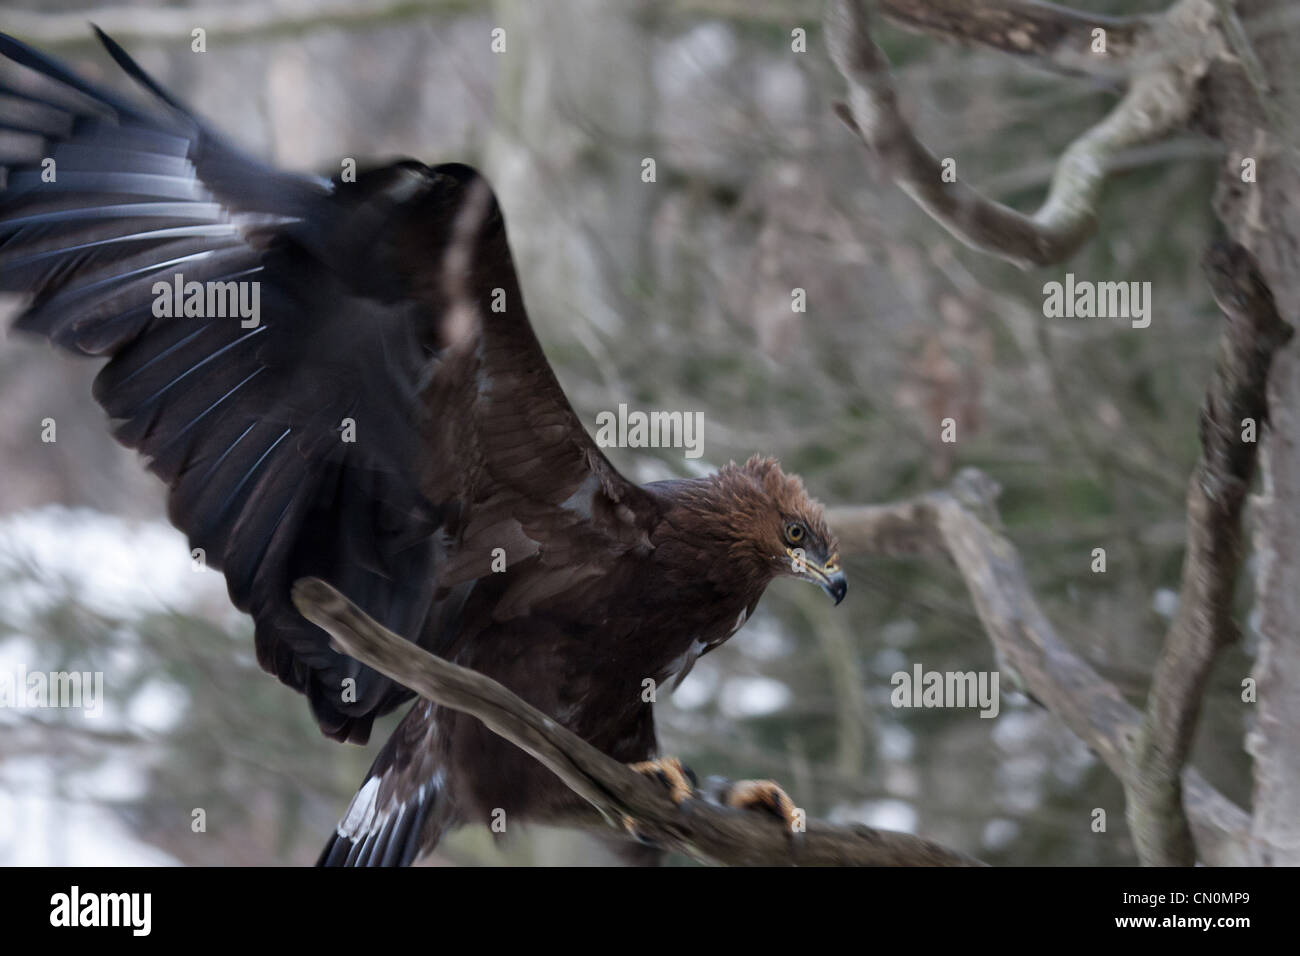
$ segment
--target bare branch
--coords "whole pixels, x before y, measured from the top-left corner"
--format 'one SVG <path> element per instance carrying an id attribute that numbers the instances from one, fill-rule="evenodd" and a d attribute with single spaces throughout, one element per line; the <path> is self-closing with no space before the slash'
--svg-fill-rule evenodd
<path id="1" fill-rule="evenodd" d="M 949 490 L 930 493 L 892 506 L 833 509 L 828 519 L 841 539 L 841 554 L 851 554 L 861 548 L 878 548 L 889 554 L 900 540 L 907 545 L 907 552 L 944 551 L 955 561 L 998 657 L 1029 694 L 1065 723 L 1127 785 L 1133 776 L 1130 748 L 1139 731 L 1142 715 L 1087 663 L 1060 639 L 1038 604 L 1028 584 L 1021 561 L 1012 543 L 1001 533 L 995 506 L 997 484 L 980 472 L 968 468 L 959 474 Z M 1214 865 L 1245 865 L 1249 846 L 1249 819 L 1243 811 L 1207 783 L 1195 770 L 1187 769 L 1183 779 L 1186 809 L 1203 860 Z"/>
<path id="2" fill-rule="evenodd" d="M 884 505 L 839 506 L 827 509 L 827 520 L 836 531 L 843 554 L 874 554 L 892 557 L 942 554 L 946 551 L 936 528 L 933 496 L 928 496 Z"/>
<path id="3" fill-rule="evenodd" d="M 1107 163 L 1121 150 L 1157 140 L 1186 124 L 1195 100 L 1195 85 L 1211 58 L 1222 50 L 1222 37 L 1213 26 L 1213 12 L 1208 0 L 1182 0 L 1151 24 L 1149 41 L 1153 55 L 1144 52 L 1123 98 L 1104 119 L 1079 136 L 1060 157 L 1045 204 L 1030 217 L 986 197 L 958 180 L 944 183 L 941 161 L 920 142 L 899 111 L 888 59 L 871 36 L 863 0 L 830 0 L 824 28 L 831 58 L 849 86 L 849 103 L 835 106 L 838 116 L 863 139 L 898 186 L 939 223 L 966 245 L 1024 268 L 1064 261 L 1096 231 L 1096 207 L 1105 181 Z"/>
<path id="4" fill-rule="evenodd" d="M 1146 865 L 1195 865 L 1196 849 L 1183 804 L 1181 772 L 1191 750 L 1204 691 L 1217 653 L 1240 637 L 1231 611 L 1242 551 L 1241 515 L 1257 460 L 1257 434 L 1267 416 L 1266 381 L 1275 352 L 1291 338 L 1291 327 L 1282 319 L 1250 253 L 1239 244 L 1224 242 L 1213 245 L 1203 262 L 1214 293 L 1227 321 L 1220 339 L 1217 362 L 1200 415 L 1201 454 L 1187 489 L 1187 543 L 1177 612 L 1166 637 L 1149 693 L 1146 717 L 1132 754 L 1133 768 L 1126 786 L 1129 821 L 1141 861 Z M 1242 435 L 1249 422 L 1251 436 Z"/>
<path id="5" fill-rule="evenodd" d="M 1095 14 L 1032 0 L 878 0 L 881 15 L 898 26 L 945 40 L 974 44 L 1017 56 L 1032 58 L 1066 72 L 1110 76 L 1129 72 L 1129 59 L 1149 25 L 1149 18 L 1138 16 L 1116 17 Z M 1091 53 L 1094 29 L 1106 30 L 1106 57 Z"/>
<path id="6" fill-rule="evenodd" d="M 295 583 L 292 597 L 301 613 L 331 634 L 335 647 L 436 703 L 472 715 L 493 731 L 539 760 L 577 794 L 590 803 L 618 830 L 626 818 L 635 821 L 637 831 L 657 844 L 702 860 L 732 865 L 909 865 L 956 866 L 979 865 L 978 860 L 910 835 L 858 826 L 835 826 L 811 820 L 805 833 L 791 833 L 779 822 L 752 811 L 734 810 L 695 799 L 678 808 L 663 788 L 596 749 L 489 677 L 436 657 L 382 627 L 325 582 L 309 578 Z"/>

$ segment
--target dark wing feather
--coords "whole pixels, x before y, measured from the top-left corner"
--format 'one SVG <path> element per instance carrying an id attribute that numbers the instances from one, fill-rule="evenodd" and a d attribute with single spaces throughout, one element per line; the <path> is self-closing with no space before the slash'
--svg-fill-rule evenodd
<path id="1" fill-rule="evenodd" d="M 0 71 L 0 127 L 17 133 L 0 139 L 0 290 L 28 297 L 16 325 L 74 351 L 109 357 L 94 386 L 121 442 L 140 451 L 170 488 L 169 516 L 226 576 L 232 601 L 255 617 L 258 660 L 284 682 L 308 695 L 321 729 L 337 739 L 365 741 L 374 718 L 410 696 L 408 691 L 329 648 L 326 635 L 297 614 L 288 601 L 290 583 L 307 574 L 327 579 L 387 627 L 436 651 L 455 639 L 465 596 L 488 571 L 493 547 L 505 547 L 511 560 L 538 555 L 496 612 L 512 616 L 558 596 L 620 550 L 644 546 L 655 502 L 618 475 L 594 446 L 559 388 L 525 316 L 499 210 L 484 182 L 469 167 L 400 163 L 344 183 L 288 174 L 250 159 L 191 116 L 104 37 L 115 60 L 163 101 L 147 111 L 85 82 L 16 40 L 0 36 L 0 55 L 23 68 Z M 237 318 L 154 316 L 154 286 L 179 274 L 187 281 L 259 282 L 261 323 L 246 329 Z M 55 160 L 55 181 L 41 178 L 44 158 Z M 355 442 L 344 441 L 343 420 L 355 422 Z M 505 290 L 506 310 L 491 308 L 497 289 Z"/>
<path id="2" fill-rule="evenodd" d="M 415 395 L 432 347 L 422 329 L 431 325 L 413 302 L 373 292 L 383 277 L 368 275 L 364 287 L 348 281 L 364 265 L 365 246 L 349 247 L 345 206 L 385 203 L 386 176 L 371 177 L 343 205 L 328 182 L 279 172 L 247 158 L 173 105 L 149 113 L 89 84 L 11 38 L 0 38 L 0 52 L 27 71 L 7 70 L 0 81 L 17 111 L 10 123 L 35 134 L 28 153 L 5 159 L 6 188 L 0 195 L 0 290 L 29 297 L 16 325 L 78 352 L 111 357 L 95 381 L 95 397 L 111 415 L 117 439 L 142 452 L 170 489 L 169 516 L 225 575 L 233 602 L 256 619 L 259 661 L 286 683 L 307 694 L 324 732 L 341 739 L 365 740 L 373 718 L 409 695 L 386 679 L 329 649 L 323 634 L 299 616 L 288 601 L 288 587 L 297 576 L 315 573 L 331 581 L 389 627 L 414 638 L 429 609 L 439 516 L 418 491 Z M 245 329 L 239 317 L 160 318 L 154 314 L 155 282 L 171 283 L 178 272 L 186 281 L 257 282 L 260 294 L 260 323 Z M 355 420 L 359 440 L 345 444 L 340 431 L 344 418 Z M 45 158 L 53 160 L 54 180 L 41 177 Z"/>

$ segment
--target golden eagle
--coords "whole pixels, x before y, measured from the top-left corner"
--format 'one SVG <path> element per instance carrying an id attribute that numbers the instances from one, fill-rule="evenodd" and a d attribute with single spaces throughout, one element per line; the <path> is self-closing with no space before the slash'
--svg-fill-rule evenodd
<path id="1" fill-rule="evenodd" d="M 435 654 L 488 674 L 617 760 L 640 763 L 686 795 L 690 786 L 673 760 L 657 761 L 652 707 L 642 699 L 643 681 L 678 677 L 742 626 L 772 579 L 785 574 L 819 583 L 838 604 L 847 588 L 822 508 L 771 459 L 756 457 L 705 478 L 632 484 L 614 469 L 584 429 L 561 389 L 526 316 L 500 209 L 486 181 L 470 166 L 404 161 L 333 181 L 288 173 L 251 159 L 151 80 L 114 41 L 98 33 L 112 58 L 154 97 L 147 109 L 97 86 L 13 38 L 0 36 L 0 53 L 13 63 L 0 79 L 0 124 L 31 148 L 0 160 L 0 290 L 28 297 L 16 326 L 78 353 L 108 357 L 93 386 L 120 442 L 139 451 L 169 489 L 169 518 L 225 577 L 232 602 L 254 618 L 259 664 L 306 697 L 323 733 L 339 741 L 366 742 L 374 719 L 412 698 L 412 692 L 330 648 L 327 635 L 298 614 L 289 597 L 294 580 L 312 575 L 327 580 L 385 626 Z M 379 754 L 320 861 L 328 864 L 407 865 L 456 823 L 485 821 L 499 807 L 513 820 L 562 814 L 578 799 L 532 758 L 465 716 L 418 700 Z M 732 802 L 789 806 L 774 785 L 735 787 Z"/>

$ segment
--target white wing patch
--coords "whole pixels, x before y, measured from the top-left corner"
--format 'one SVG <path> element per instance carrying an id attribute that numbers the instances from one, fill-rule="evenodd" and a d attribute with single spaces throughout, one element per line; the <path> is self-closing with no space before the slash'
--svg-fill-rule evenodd
<path id="1" fill-rule="evenodd" d="M 354 839 L 361 834 L 368 833 L 375 829 L 376 801 L 381 781 L 379 775 L 368 779 L 355 795 L 345 815 L 336 828 L 340 836 L 349 839 Z"/>

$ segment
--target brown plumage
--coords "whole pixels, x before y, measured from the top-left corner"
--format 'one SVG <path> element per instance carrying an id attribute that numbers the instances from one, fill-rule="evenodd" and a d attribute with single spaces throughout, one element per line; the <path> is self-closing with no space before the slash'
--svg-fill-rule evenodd
<path id="1" fill-rule="evenodd" d="M 374 718 L 412 698 L 408 690 L 330 649 L 326 635 L 298 615 L 288 599 L 291 582 L 308 575 L 327 579 L 384 625 L 435 653 L 488 674 L 619 760 L 642 761 L 656 754 L 652 709 L 642 698 L 643 681 L 676 679 L 745 623 L 770 580 L 784 574 L 818 583 L 839 603 L 846 587 L 821 507 L 773 459 L 756 457 L 703 478 L 633 485 L 613 468 L 572 411 L 528 323 L 496 199 L 470 167 L 399 162 L 343 183 L 287 174 L 249 159 L 189 114 L 104 37 L 113 58 L 162 101 L 148 111 L 97 89 L 11 38 L 0 37 L 0 53 L 26 68 L 19 83 L 0 83 L 24 108 L 4 122 L 34 135 L 32 154 L 6 163 L 7 187 L 0 195 L 0 289 L 31 296 L 17 324 L 74 351 L 109 357 L 94 386 L 121 442 L 140 450 L 169 488 L 169 516 L 226 576 L 232 602 L 253 616 L 260 664 L 306 696 L 323 731 L 338 740 L 366 741 Z M 540 765 L 469 718 L 417 701 L 378 756 L 321 861 L 361 865 L 408 864 L 454 823 L 486 821 L 498 809 L 513 821 L 563 812 L 575 798 Z M 254 326 L 214 314 L 159 318 L 156 282 L 259 282 L 261 310 Z M 41 181 L 41 158 L 57 160 L 57 183 Z"/>

